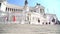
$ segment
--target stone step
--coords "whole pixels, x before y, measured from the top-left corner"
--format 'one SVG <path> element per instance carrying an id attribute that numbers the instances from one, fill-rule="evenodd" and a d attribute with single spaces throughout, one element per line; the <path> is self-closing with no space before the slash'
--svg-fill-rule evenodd
<path id="1" fill-rule="evenodd" d="M 34 25 L 26 24 L 21 25 L 23 24 L 0 24 L 0 33 L 3 34 L 59 34 L 60 32 L 60 26 L 59 28 L 60 25 L 36 25 L 32 24 Z"/>

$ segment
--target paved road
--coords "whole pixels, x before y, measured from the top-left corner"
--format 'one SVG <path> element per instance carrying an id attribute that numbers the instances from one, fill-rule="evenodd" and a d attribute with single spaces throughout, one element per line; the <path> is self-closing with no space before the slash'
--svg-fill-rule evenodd
<path id="1" fill-rule="evenodd" d="M 0 24 L 0 34 L 60 34 L 60 25 L 36 25 L 24 24 L 25 25 L 19 24 Z"/>

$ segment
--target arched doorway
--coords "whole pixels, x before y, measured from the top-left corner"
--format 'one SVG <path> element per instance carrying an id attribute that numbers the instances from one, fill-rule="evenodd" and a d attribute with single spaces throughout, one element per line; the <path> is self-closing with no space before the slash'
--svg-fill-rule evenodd
<path id="1" fill-rule="evenodd" d="M 48 24 L 46 21 L 46 26 Z"/>
<path id="2" fill-rule="evenodd" d="M 42 24 L 44 25 L 44 21 Z"/>
<path id="3" fill-rule="evenodd" d="M 50 21 L 49 24 L 51 24 Z"/>
<path id="4" fill-rule="evenodd" d="M 53 17 L 52 22 L 55 22 L 55 19 Z"/>
<path id="5" fill-rule="evenodd" d="M 40 23 L 40 20 L 38 18 L 38 23 Z"/>

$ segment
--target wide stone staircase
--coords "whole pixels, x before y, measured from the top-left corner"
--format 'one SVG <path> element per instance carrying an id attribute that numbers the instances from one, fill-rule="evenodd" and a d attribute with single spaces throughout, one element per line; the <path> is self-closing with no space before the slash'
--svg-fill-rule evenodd
<path id="1" fill-rule="evenodd" d="M 29 24 L 0 24 L 0 34 L 60 34 L 60 25 L 37 25 L 31 24 L 33 25 Z"/>

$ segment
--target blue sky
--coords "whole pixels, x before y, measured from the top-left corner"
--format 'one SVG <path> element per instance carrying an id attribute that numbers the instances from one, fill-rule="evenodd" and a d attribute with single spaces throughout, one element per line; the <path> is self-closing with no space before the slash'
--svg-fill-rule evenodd
<path id="1" fill-rule="evenodd" d="M 39 3 L 45 7 L 45 12 L 48 13 L 52 14 L 56 14 L 59 20 L 60 20 L 60 0 L 28 0 L 28 5 L 33 7 L 37 4 L 35 3 Z M 24 1 L 26 0 L 8 0 L 9 3 L 21 6 L 24 6 Z"/>

